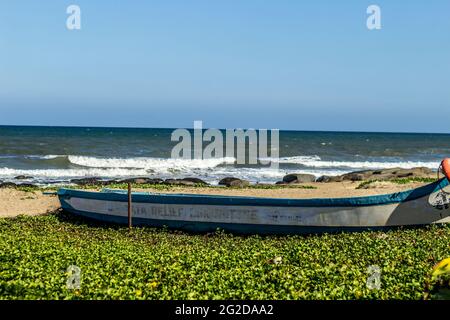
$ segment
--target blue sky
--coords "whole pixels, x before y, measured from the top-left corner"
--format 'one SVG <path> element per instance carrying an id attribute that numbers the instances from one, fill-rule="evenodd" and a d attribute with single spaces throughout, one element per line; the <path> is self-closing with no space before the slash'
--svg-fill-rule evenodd
<path id="1" fill-rule="evenodd" d="M 205 127 L 235 128 L 271 128 L 304 130 L 450 132 L 450 0 L 423 1 L 378 0 L 312 1 L 288 0 L 266 1 L 249 0 L 205 1 L 192 0 L 138 1 L 102 1 L 96 0 L 46 1 L 0 0 L 0 124 L 166 127 L 191 127 L 194 120 L 203 120 Z M 366 8 L 372 4 L 380 5 L 382 15 L 382 30 L 370 31 L 366 28 Z M 81 31 L 66 30 L 66 7 L 75 3 L 81 7 Z"/>

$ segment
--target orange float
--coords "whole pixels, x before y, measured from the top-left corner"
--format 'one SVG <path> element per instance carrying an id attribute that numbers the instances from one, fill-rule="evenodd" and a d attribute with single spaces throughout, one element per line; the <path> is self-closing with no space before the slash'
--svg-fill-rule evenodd
<path id="1" fill-rule="evenodd" d="M 450 158 L 447 158 L 443 160 L 441 164 L 443 173 L 444 173 L 448 180 L 450 181 Z"/>

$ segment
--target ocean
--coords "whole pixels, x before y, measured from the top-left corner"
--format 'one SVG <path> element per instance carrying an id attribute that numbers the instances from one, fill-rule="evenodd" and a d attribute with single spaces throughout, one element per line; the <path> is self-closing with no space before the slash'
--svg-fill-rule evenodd
<path id="1" fill-rule="evenodd" d="M 450 155 L 450 134 L 333 132 L 280 131 L 278 169 L 265 165 L 236 165 L 234 158 L 226 157 L 219 159 L 193 159 L 177 160 L 171 159 L 171 150 L 177 143 L 170 140 L 173 129 L 107 128 L 66 127 L 0 126 L 0 180 L 5 181 L 17 182 L 16 176 L 29 176 L 19 181 L 40 184 L 58 183 L 67 184 L 72 178 L 89 177 L 97 177 L 112 179 L 143 176 L 165 178 L 197 177 L 215 185 L 223 177 L 231 176 L 246 179 L 252 182 L 271 183 L 278 181 L 287 173 L 309 173 L 317 176 L 326 175 L 337 175 L 356 170 L 390 168 L 396 167 L 409 168 L 421 166 L 437 169 L 441 160 Z"/>

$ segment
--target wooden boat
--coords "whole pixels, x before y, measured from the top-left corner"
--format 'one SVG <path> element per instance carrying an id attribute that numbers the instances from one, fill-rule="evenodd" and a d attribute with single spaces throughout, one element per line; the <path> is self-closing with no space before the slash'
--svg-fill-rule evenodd
<path id="1" fill-rule="evenodd" d="M 361 197 L 340 198 L 288 199 L 205 195 L 181 194 L 164 194 L 135 192 L 131 193 L 132 205 L 132 225 L 163 226 L 197 232 L 207 232 L 214 231 L 218 228 L 237 233 L 266 234 L 291 234 L 373 230 L 404 226 L 416 226 L 450 222 L 450 160 L 446 159 L 441 164 L 446 177 L 424 186 L 411 190 L 391 194 Z M 128 195 L 126 191 L 116 190 L 106 190 L 102 192 L 96 192 L 66 189 L 59 189 L 58 194 L 63 209 L 74 214 L 106 222 L 128 223 Z"/>

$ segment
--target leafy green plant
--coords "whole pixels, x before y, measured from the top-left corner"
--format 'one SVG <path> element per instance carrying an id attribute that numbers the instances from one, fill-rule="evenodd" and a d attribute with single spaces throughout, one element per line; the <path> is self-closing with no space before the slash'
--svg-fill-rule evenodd
<path id="1" fill-rule="evenodd" d="M 450 258 L 446 258 L 438 263 L 433 269 L 430 279 L 427 283 L 426 287 L 428 287 L 424 296 L 430 299 L 441 300 L 443 299 L 448 300 L 450 299 Z"/>
<path id="2" fill-rule="evenodd" d="M 255 184 L 239 189 L 287 189 L 291 188 L 296 189 L 317 189 L 317 187 L 311 185 L 307 185 L 293 184 L 292 185 L 288 184 Z"/>
<path id="3" fill-rule="evenodd" d="M 405 184 L 417 182 L 422 183 L 431 183 L 436 181 L 436 178 L 425 178 L 416 177 L 412 178 L 404 178 L 389 180 L 392 182 L 398 184 Z"/>
<path id="4" fill-rule="evenodd" d="M 103 187 L 113 189 L 122 189 L 124 190 L 128 188 L 128 184 L 124 183 L 113 183 L 102 186 L 98 184 L 96 185 L 75 185 L 57 186 L 59 187 L 51 186 L 16 186 L 15 189 L 26 192 L 34 192 L 38 191 L 55 192 L 60 188 L 87 190 L 101 190 Z M 132 189 L 149 189 L 163 191 L 176 190 L 186 188 L 197 188 L 220 189 L 227 188 L 222 186 L 211 185 L 195 184 L 191 186 L 174 185 L 164 184 L 138 184 L 132 183 Z M 283 189 L 287 188 L 308 189 L 317 189 L 317 187 L 309 185 L 281 185 L 258 184 L 254 184 L 238 189 Z"/>
<path id="5" fill-rule="evenodd" d="M 399 229 L 386 232 L 372 232 L 295 236 L 237 236 L 220 231 L 210 234 L 192 234 L 164 229 L 144 228 L 134 228 L 130 233 L 126 227 L 97 223 L 80 219 L 64 213 L 57 213 L 46 216 L 6 218 L 0 219 L 0 299 L 421 299 L 425 297 L 426 285 L 430 280 L 430 272 L 435 264 L 450 255 L 450 226 L 434 226 L 418 229 Z M 79 290 L 68 289 L 66 284 L 68 277 L 67 270 L 70 265 L 81 268 L 81 285 Z M 370 289 L 366 284 L 368 277 L 367 268 L 372 265 L 379 266 L 381 274 L 381 289 Z"/>
<path id="6" fill-rule="evenodd" d="M 437 180 L 434 178 L 423 178 L 415 177 L 413 178 L 403 178 L 399 179 L 383 180 L 376 180 L 378 179 L 373 180 L 369 180 L 361 182 L 356 188 L 357 189 L 363 189 L 367 187 L 367 186 L 376 182 L 389 182 L 397 184 L 407 184 L 416 182 L 423 183 L 431 183 Z"/>

